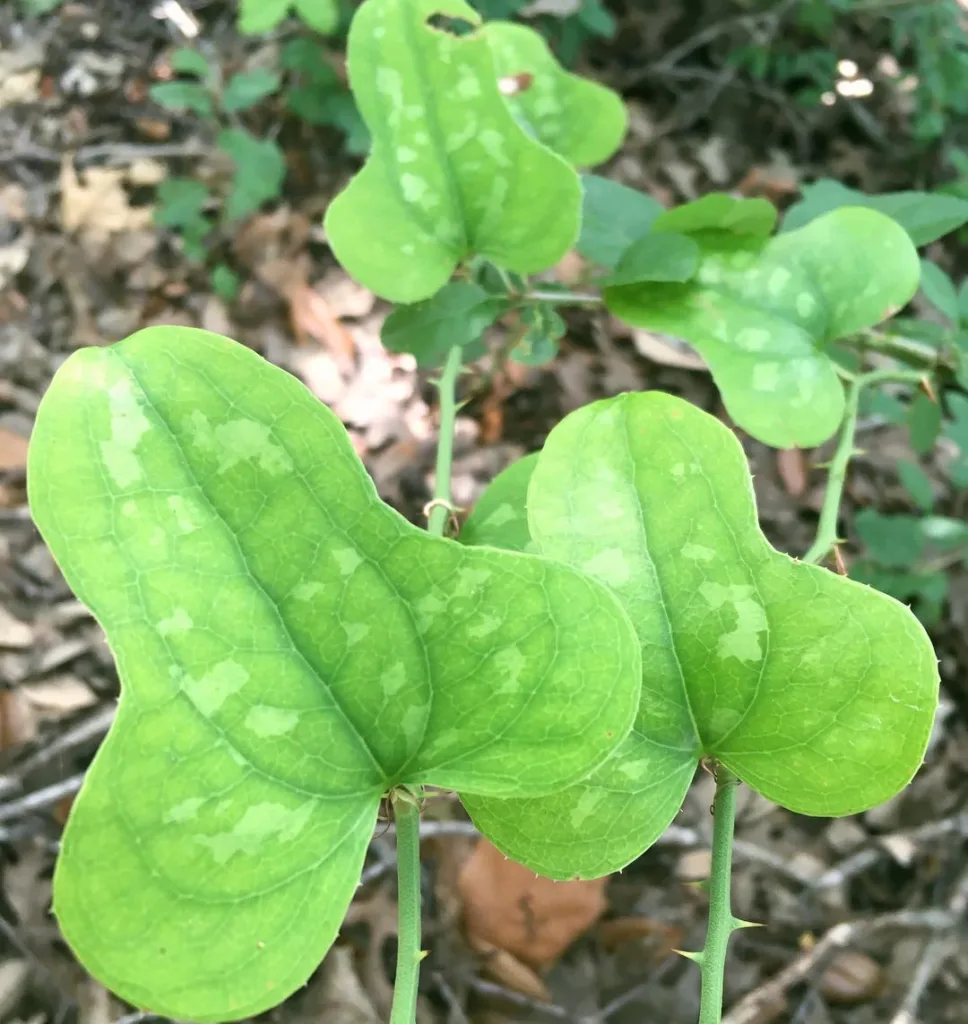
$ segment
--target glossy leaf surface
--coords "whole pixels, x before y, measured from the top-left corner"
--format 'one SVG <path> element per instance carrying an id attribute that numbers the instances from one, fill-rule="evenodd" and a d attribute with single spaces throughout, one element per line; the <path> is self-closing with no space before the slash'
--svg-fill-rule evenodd
<path id="1" fill-rule="evenodd" d="M 624 103 L 618 94 L 600 84 L 570 73 L 561 67 L 542 36 L 525 25 L 497 21 L 488 23 L 483 30 L 491 45 L 497 72 L 503 81 L 507 102 L 526 128 L 532 129 L 540 141 L 577 167 L 590 167 L 608 160 L 619 148 L 627 130 L 628 119 Z"/>
<path id="2" fill-rule="evenodd" d="M 908 302 L 917 289 L 920 271 L 917 253 L 906 233 L 887 216 L 868 209 L 843 208 L 818 218 L 799 230 L 762 240 L 719 231 L 694 234 L 703 249 L 703 259 L 695 280 L 683 285 L 651 284 L 606 289 L 605 300 L 613 313 L 634 325 L 678 336 L 695 346 L 709 366 L 731 416 L 744 429 L 763 442 L 781 448 L 816 446 L 835 434 L 844 412 L 844 390 L 824 346 L 886 319 Z"/>
<path id="3" fill-rule="evenodd" d="M 55 878 L 55 909 L 64 935 L 96 978 L 136 1005 L 176 1018 L 210 1021 L 249 1017 L 277 1003 L 306 980 L 331 943 L 356 886 L 381 794 L 397 784 L 428 784 L 506 795 L 551 791 L 587 774 L 629 731 L 638 701 L 639 651 L 629 619 L 607 589 L 569 568 L 529 556 L 468 548 L 418 530 L 380 501 L 339 420 L 293 378 L 235 342 L 202 331 L 154 327 L 109 348 L 83 349 L 63 364 L 42 403 L 29 452 L 28 479 L 32 514 L 71 586 L 104 626 L 123 681 L 118 715 L 71 813 Z"/>
<path id="4" fill-rule="evenodd" d="M 632 734 L 597 772 L 564 792 L 535 801 L 463 797 L 475 821 L 506 854 L 556 878 L 619 870 L 658 837 L 677 811 L 701 756 L 714 756 L 766 797 L 797 812 L 815 815 L 853 814 L 887 799 L 907 784 L 921 762 L 938 700 L 937 662 L 928 637 L 909 609 L 874 590 L 774 551 L 759 530 L 747 462 L 733 434 L 714 418 L 679 399 L 651 391 L 598 402 L 570 414 L 549 436 L 527 488 L 527 517 L 536 551 L 568 563 L 606 583 L 620 597 L 637 628 L 643 655 L 642 701 Z M 499 495 L 488 496 L 481 526 L 523 489 L 505 475 L 497 480 Z M 520 542 L 517 530 L 505 539 Z"/>
<path id="5" fill-rule="evenodd" d="M 325 225 L 334 253 L 350 274 L 376 293 L 392 301 L 410 303 L 429 297 L 446 283 L 459 262 L 475 254 L 517 273 L 534 273 L 556 264 L 578 235 L 581 196 L 579 178 L 565 161 L 532 138 L 518 125 L 500 92 L 489 41 L 480 31 L 459 37 L 426 23 L 435 13 L 479 25 L 479 15 L 462 0 L 366 0 L 354 17 L 348 40 L 348 67 L 354 95 L 374 143 L 364 168 L 328 208 Z"/>

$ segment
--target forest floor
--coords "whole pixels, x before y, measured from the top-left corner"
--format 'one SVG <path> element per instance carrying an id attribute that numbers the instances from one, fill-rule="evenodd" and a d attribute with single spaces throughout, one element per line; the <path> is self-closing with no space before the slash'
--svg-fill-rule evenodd
<path id="1" fill-rule="evenodd" d="M 145 1018 L 119 1002 L 75 964 L 50 912 L 50 881 L 60 833 L 87 764 L 110 725 L 119 686 L 112 658 L 97 624 L 72 596 L 28 516 L 25 486 L 25 450 L 39 401 L 57 366 L 78 346 L 107 344 L 151 323 L 198 326 L 232 336 L 298 376 L 341 417 L 384 498 L 417 523 L 431 491 L 436 428 L 433 389 L 410 357 L 389 355 L 378 340 L 387 308 L 336 267 L 319 224 L 327 202 L 355 168 L 335 134 L 283 124 L 280 136 L 289 168 L 285 194 L 221 244 L 243 287 L 231 304 L 212 292 L 207 274 L 184 261 L 174 237 L 151 222 L 155 189 L 168 175 L 225 175 L 211 138 L 192 116 L 166 113 L 146 99 L 151 71 L 180 40 L 173 24 L 126 0 L 89 0 L 28 24 L 8 2 L 0 8 L 0 935 L 0 1021 L 105 1023 Z M 736 915 L 764 925 L 735 935 L 727 978 L 727 1024 L 896 1024 L 968 1022 L 968 736 L 968 577 L 956 569 L 942 620 L 932 628 L 943 677 L 942 706 L 925 765 L 909 789 L 887 804 L 852 819 L 799 817 L 747 791 L 740 797 L 734 887 Z M 425 948 L 419 1020 L 693 1024 L 698 1014 L 698 971 L 672 950 L 701 947 L 708 897 L 691 883 L 708 872 L 712 780 L 700 771 L 680 816 L 663 839 L 622 873 L 601 881 L 552 886 L 509 864 L 477 839 L 455 799 L 432 800 L 424 828 Z M 632 117 L 626 147 L 604 171 L 671 204 L 719 188 L 789 202 L 801 181 L 829 175 L 870 191 L 921 186 L 926 160 L 885 148 L 883 137 L 852 110 L 801 112 L 788 100 L 710 74 L 695 38 L 707 22 L 686 24 L 672 0 L 646 13 L 628 5 L 615 43 L 592 48 L 593 73 L 627 93 Z M 454 502 L 468 508 L 495 474 L 516 458 L 541 446 L 549 430 L 571 409 L 622 391 L 656 388 L 682 396 L 729 422 L 707 372 L 691 351 L 590 311 L 571 316 L 559 357 L 547 367 L 491 370 L 484 362 L 465 379 L 454 466 Z M 307 987 L 268 1016 L 278 1021 L 365 1024 L 387 1018 L 396 914 L 392 833 L 380 830 L 341 939 Z M 810 547 L 823 494 L 828 450 L 777 452 L 740 436 L 752 465 L 762 527 L 775 547 L 797 556 Z M 911 456 L 905 431 L 872 419 L 861 424 L 861 446 L 845 494 L 843 530 L 850 541 L 852 512 L 867 506 L 899 512 L 908 506 L 893 466 Z M 191 3 L 227 66 L 260 43 L 238 39 L 224 4 Z M 965 517 L 964 495 L 947 493 L 947 514 Z"/>

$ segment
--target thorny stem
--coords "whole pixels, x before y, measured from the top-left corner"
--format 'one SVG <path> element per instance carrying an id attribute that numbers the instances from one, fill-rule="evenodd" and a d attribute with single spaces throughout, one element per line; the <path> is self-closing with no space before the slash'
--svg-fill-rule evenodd
<path id="1" fill-rule="evenodd" d="M 605 301 L 601 295 L 592 293 L 582 293 L 552 290 L 547 291 L 537 290 L 530 290 L 523 294 L 522 298 L 533 301 L 541 301 L 555 304 L 576 305 L 596 305 L 601 304 Z"/>
<path id="2" fill-rule="evenodd" d="M 396 833 L 398 888 L 398 945 L 390 1024 L 414 1024 L 422 954 L 421 947 L 420 831 L 420 795 L 399 789 L 391 793 Z M 451 481 L 454 431 L 457 411 L 456 385 L 462 364 L 462 347 L 456 345 L 450 349 L 437 387 L 439 392 L 440 418 L 434 497 L 429 516 L 428 533 L 440 537 L 444 535 L 451 508 Z"/>
<path id="3" fill-rule="evenodd" d="M 439 393 L 440 419 L 435 478 L 435 494 L 429 516 L 428 533 L 440 537 L 444 536 L 451 510 L 451 477 L 453 454 L 453 441 L 457 409 L 456 384 L 462 366 L 462 347 L 454 346 L 449 351 L 441 377 L 437 385 Z"/>
<path id="4" fill-rule="evenodd" d="M 924 373 L 916 370 L 877 370 L 855 377 L 850 383 L 847 395 L 845 414 L 837 447 L 829 468 L 828 483 L 821 511 L 816 539 L 802 559 L 804 563 L 815 564 L 823 560 L 838 544 L 837 527 L 839 511 L 845 485 L 848 466 L 854 452 L 860 393 L 865 386 L 892 381 L 918 383 L 924 379 Z"/>
<path id="5" fill-rule="evenodd" d="M 725 966 L 729 937 L 734 930 L 746 924 L 735 919 L 731 911 L 730 882 L 733 838 L 737 792 L 739 781 L 725 766 L 717 765 L 715 774 L 717 785 L 713 808 L 713 833 L 711 874 L 709 884 L 710 901 L 706 940 L 702 952 L 691 957 L 699 963 L 702 972 L 701 1001 L 699 1024 L 721 1024 Z"/>
<path id="6" fill-rule="evenodd" d="M 853 380 L 848 388 L 845 414 L 838 443 L 830 468 L 827 487 L 821 511 L 817 536 L 809 550 L 803 557 L 803 561 L 809 564 L 816 564 L 826 557 L 838 542 L 837 527 L 839 510 L 845 484 L 848 464 L 854 450 L 858 414 L 859 398 L 864 378 L 859 376 Z"/>
<path id="7" fill-rule="evenodd" d="M 390 1024 L 412 1024 L 415 1020 L 421 958 L 421 940 L 420 843 L 420 812 L 418 799 L 412 794 L 402 791 L 394 791 L 391 797 L 396 828 L 397 867 L 398 875 L 398 937 L 397 956 Z"/>

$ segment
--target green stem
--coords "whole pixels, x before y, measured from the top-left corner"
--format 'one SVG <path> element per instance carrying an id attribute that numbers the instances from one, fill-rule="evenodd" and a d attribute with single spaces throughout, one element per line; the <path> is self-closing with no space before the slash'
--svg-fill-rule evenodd
<path id="1" fill-rule="evenodd" d="M 391 797 L 396 827 L 398 886 L 398 939 L 396 967 L 390 1024 L 414 1024 L 419 981 L 420 964 L 422 959 L 421 936 L 420 851 L 419 847 L 420 817 L 419 803 L 411 793 L 395 791 Z"/>
<path id="2" fill-rule="evenodd" d="M 729 936 L 743 924 L 734 918 L 731 910 L 730 883 L 733 837 L 738 779 L 722 765 L 718 765 L 716 771 L 717 788 L 713 808 L 714 817 L 711 874 L 709 885 L 710 904 L 706 940 L 702 953 L 697 956 L 702 972 L 701 1001 L 699 1024 L 721 1024 L 725 967 Z"/>
<path id="3" fill-rule="evenodd" d="M 864 347 L 878 351 L 927 370 L 932 370 L 947 364 L 944 354 L 936 348 L 905 336 L 871 329 L 863 332 L 859 336 L 860 343 Z"/>
<path id="4" fill-rule="evenodd" d="M 810 564 L 816 564 L 826 557 L 837 543 L 837 525 L 839 510 L 845 484 L 848 465 L 854 450 L 860 392 L 866 378 L 860 377 L 852 381 L 848 389 L 845 414 L 838 443 L 830 468 L 827 488 L 822 506 L 816 539 L 802 560 Z"/>
<path id="5" fill-rule="evenodd" d="M 815 564 L 823 560 L 838 543 L 837 524 L 849 462 L 854 452 L 860 393 L 864 387 L 889 382 L 920 383 L 926 375 L 920 370 L 872 370 L 853 379 L 848 388 L 845 413 L 840 436 L 834 456 L 830 464 L 828 483 L 821 511 L 816 539 L 802 559 L 804 563 Z"/>
<path id="6" fill-rule="evenodd" d="M 555 304 L 578 305 L 600 304 L 604 301 L 601 295 L 590 293 L 585 293 L 551 290 L 546 291 L 538 290 L 530 290 L 521 297 L 533 301 L 541 301 Z"/>
<path id="7" fill-rule="evenodd" d="M 439 537 L 444 536 L 451 511 L 451 479 L 455 422 L 458 407 L 456 399 L 456 383 L 461 369 L 463 352 L 461 346 L 454 346 L 449 351 L 441 377 L 437 385 L 439 393 L 440 419 L 435 478 L 435 492 L 429 515 L 428 532 Z"/>

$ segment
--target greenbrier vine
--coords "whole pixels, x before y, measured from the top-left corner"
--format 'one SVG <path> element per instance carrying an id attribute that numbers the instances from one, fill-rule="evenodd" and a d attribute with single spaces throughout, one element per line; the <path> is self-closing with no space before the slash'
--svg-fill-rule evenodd
<path id="1" fill-rule="evenodd" d="M 105 629 L 123 686 L 117 716 L 69 816 L 54 881 L 54 905 L 64 937 L 93 976 L 137 1007 L 188 1021 L 229 1021 L 265 1012 L 302 986 L 332 945 L 355 891 L 381 803 L 389 798 L 397 824 L 400 930 L 392 1024 L 414 1021 L 421 958 L 419 806 L 426 785 L 455 791 L 479 830 L 506 854 L 552 879 L 593 878 L 620 870 L 651 846 L 677 814 L 700 764 L 717 775 L 709 930 L 701 953 L 702 1024 L 720 1021 L 727 942 L 734 928 L 728 885 L 736 789 L 742 783 L 798 814 L 856 814 L 896 795 L 921 765 L 938 700 L 938 663 L 923 627 L 903 603 L 819 566 L 838 543 L 837 522 L 863 398 L 888 384 L 960 400 L 949 379 L 968 380 L 959 352 L 885 341 L 876 367 L 866 362 L 876 327 L 907 305 L 922 279 L 917 248 L 968 221 L 968 203 L 809 195 L 782 219 L 769 203 L 715 193 L 667 211 L 646 194 L 576 169 L 604 162 L 619 148 L 627 119 L 618 96 L 564 72 L 540 39 L 521 25 L 484 24 L 464 0 L 364 0 L 347 41 L 350 82 L 373 142 L 367 163 L 327 210 L 326 233 L 335 255 L 354 278 L 397 306 L 384 322 L 383 343 L 439 373 L 440 439 L 427 531 L 415 527 L 380 500 L 340 421 L 296 380 L 235 341 L 199 330 L 160 326 L 71 356 L 57 372 L 39 410 L 27 464 L 31 514 L 69 583 Z M 451 471 L 458 378 L 465 364 L 508 357 L 536 365 L 553 358 L 565 328 L 561 307 L 600 304 L 628 323 L 684 338 L 703 356 L 737 427 L 773 447 L 817 447 L 839 434 L 816 541 L 802 560 L 774 550 L 760 531 L 747 461 L 732 430 L 687 402 L 655 391 L 614 396 L 573 411 L 554 427 L 543 447 L 494 479 L 454 540 Z M 576 290 L 560 288 L 550 270 L 574 247 L 588 268 Z M 471 23 L 461 36 L 429 22 L 434 14 Z M 498 82 L 510 75 L 527 86 L 507 95 Z M 507 333 L 490 347 L 490 327 Z"/>

